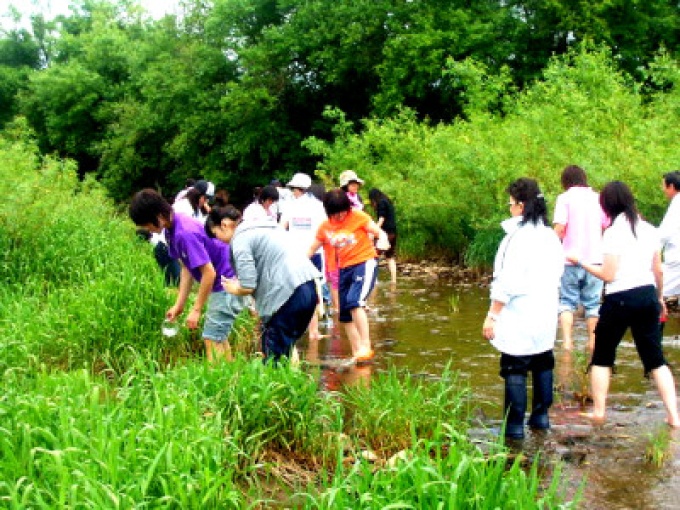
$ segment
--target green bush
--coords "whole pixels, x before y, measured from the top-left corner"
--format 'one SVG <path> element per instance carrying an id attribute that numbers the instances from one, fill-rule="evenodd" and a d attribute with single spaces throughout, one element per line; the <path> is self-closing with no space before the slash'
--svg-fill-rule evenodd
<path id="1" fill-rule="evenodd" d="M 606 49 L 584 47 L 552 60 L 541 79 L 520 92 L 511 94 L 499 85 L 503 79 L 477 77 L 477 89 L 485 83 L 502 99 L 503 113 L 483 111 L 480 104 L 490 108 L 499 102 L 484 95 L 484 101 L 472 101 L 467 120 L 433 126 L 418 121 L 406 110 L 393 119 L 367 120 L 362 134 L 352 134 L 339 112 L 329 112 L 329 117 L 338 123 L 337 138 L 332 144 L 316 139 L 307 139 L 306 146 L 314 154 L 323 158 L 318 170 L 332 183 L 345 168 L 354 168 L 366 181 L 364 193 L 371 187 L 378 187 L 394 200 L 400 232 L 399 257 L 416 258 L 445 253 L 451 258 L 462 258 L 472 265 L 490 265 L 502 232 L 497 224 L 508 215 L 505 189 L 512 180 L 525 175 L 537 179 L 546 196 L 551 216 L 557 194 L 561 193 L 560 176 L 562 169 L 569 164 L 579 164 L 588 172 L 590 185 L 597 189 L 610 180 L 624 180 L 632 186 L 642 214 L 653 222 L 659 222 L 667 203 L 659 188 L 662 174 L 680 166 L 680 148 L 673 138 L 680 116 L 680 73 L 677 61 L 661 54 L 648 70 L 645 85 L 637 83 L 617 69 L 615 60 Z M 478 65 L 474 72 L 485 72 Z"/>

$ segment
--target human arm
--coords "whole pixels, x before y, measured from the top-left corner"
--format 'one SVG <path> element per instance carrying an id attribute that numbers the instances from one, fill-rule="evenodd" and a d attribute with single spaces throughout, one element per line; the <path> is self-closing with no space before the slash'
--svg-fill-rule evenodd
<path id="1" fill-rule="evenodd" d="M 180 280 L 177 297 L 175 303 L 166 313 L 166 318 L 171 321 L 174 321 L 183 312 L 185 304 L 191 290 L 193 283 L 193 279 L 191 274 L 184 264 L 180 262 L 181 265 Z"/>
<path id="2" fill-rule="evenodd" d="M 663 295 L 663 273 L 661 257 L 659 250 L 654 255 L 652 263 L 652 271 L 654 275 L 655 282 L 657 293 L 658 298 L 661 306 L 661 312 L 662 316 L 667 315 L 667 310 L 665 302 Z"/>
<path id="3" fill-rule="evenodd" d="M 553 229 L 561 241 L 564 238 L 566 234 L 566 225 L 560 223 L 556 223 L 553 225 Z"/>
<path id="4" fill-rule="evenodd" d="M 581 262 L 577 256 L 573 255 L 568 255 L 567 260 L 573 264 L 582 267 L 589 273 L 607 283 L 611 283 L 614 279 L 618 270 L 620 259 L 620 255 L 605 254 L 603 260 L 603 264 L 601 265 L 586 263 Z"/>
<path id="5" fill-rule="evenodd" d="M 197 329 L 203 307 L 207 301 L 211 293 L 216 276 L 216 272 L 211 262 L 198 267 L 201 273 L 201 279 L 197 295 L 191 310 L 188 315 L 186 321 L 188 329 Z"/>
<path id="6" fill-rule="evenodd" d="M 376 245 L 377 248 L 381 250 L 389 250 L 390 244 L 386 232 L 379 227 L 374 221 L 370 220 L 366 228 L 368 233 L 373 235 L 378 238 Z"/>
<path id="7" fill-rule="evenodd" d="M 241 287 L 239 280 L 235 278 L 230 278 L 222 277 L 222 284 L 226 291 L 233 295 L 240 296 L 245 296 L 250 295 L 254 293 L 254 289 Z"/>
<path id="8" fill-rule="evenodd" d="M 309 258 L 311 258 L 318 250 L 322 245 L 323 243 L 317 239 L 315 239 L 310 247 L 307 252 L 308 259 Z"/>
<path id="9" fill-rule="evenodd" d="M 483 331 L 482 331 L 484 338 L 488 340 L 492 340 L 495 336 L 495 326 L 498 319 L 502 310 L 505 305 L 506 304 L 502 302 L 497 300 L 492 300 L 491 305 L 488 311 L 483 324 Z"/>

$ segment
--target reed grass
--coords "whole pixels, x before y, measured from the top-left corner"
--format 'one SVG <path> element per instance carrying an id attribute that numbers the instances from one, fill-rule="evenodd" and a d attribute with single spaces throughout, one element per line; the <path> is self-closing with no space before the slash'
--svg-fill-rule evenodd
<path id="1" fill-rule="evenodd" d="M 467 392 L 448 369 L 439 381 L 425 381 L 392 371 L 372 379 L 369 387 L 350 389 L 342 397 L 319 391 L 317 372 L 294 369 L 283 362 L 277 369 L 239 353 L 236 362 L 210 365 L 192 352 L 196 339 L 185 330 L 171 340 L 161 338 L 161 320 L 172 299 L 147 245 L 137 240 L 132 225 L 120 216 L 95 182 L 79 182 L 72 163 L 40 157 L 29 139 L 0 138 L 0 189 L 6 199 L 0 205 L 0 495 L 0 508 L 258 508 L 273 504 L 314 508 L 385 508 L 459 505 L 485 509 L 508 500 L 518 509 L 550 506 L 560 498 L 552 489 L 545 495 L 536 472 L 506 467 L 507 456 L 500 450 L 491 457 L 471 446 L 464 436 L 468 418 Z M 349 436 L 354 450 L 368 446 L 387 456 L 407 447 L 413 455 L 393 468 L 373 468 L 361 461 L 347 466 L 342 435 Z M 251 352 L 258 334 L 254 318 L 244 311 L 231 337 L 237 353 Z M 282 477 L 282 462 L 291 463 L 291 476 Z"/>

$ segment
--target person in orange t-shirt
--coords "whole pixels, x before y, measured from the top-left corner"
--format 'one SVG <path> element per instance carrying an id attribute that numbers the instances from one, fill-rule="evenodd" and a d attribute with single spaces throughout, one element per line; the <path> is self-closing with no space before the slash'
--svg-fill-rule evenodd
<path id="1" fill-rule="evenodd" d="M 378 237 L 378 249 L 389 249 L 387 234 L 365 213 L 351 208 L 351 202 L 342 189 L 335 189 L 327 192 L 323 202 L 328 218 L 317 230 L 316 238 L 307 253 L 311 257 L 322 245 L 327 257 L 335 260 L 340 271 L 339 275 L 340 321 L 345 324 L 345 329 L 351 345 L 354 360 L 359 363 L 369 361 L 375 355 L 371 347 L 368 320 L 365 308 L 367 299 L 374 287 L 377 275 L 377 253 L 371 235 Z"/>

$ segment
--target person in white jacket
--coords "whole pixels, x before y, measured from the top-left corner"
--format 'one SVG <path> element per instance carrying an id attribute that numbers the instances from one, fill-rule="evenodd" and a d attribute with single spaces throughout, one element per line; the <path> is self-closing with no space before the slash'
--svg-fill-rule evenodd
<path id="1" fill-rule="evenodd" d="M 524 422 L 527 403 L 527 374 L 532 371 L 533 391 L 532 409 L 528 424 L 532 429 L 546 429 L 550 427 L 548 412 L 553 400 L 553 369 L 555 364 L 553 352 L 557 328 L 560 280 L 564 266 L 564 254 L 559 238 L 548 223 L 546 201 L 535 180 L 521 177 L 508 187 L 511 218 L 502 223 L 506 235 L 500 245 L 495 259 L 493 281 L 491 287 L 491 305 L 483 325 L 483 335 L 501 353 L 500 374 L 505 381 L 506 438 L 524 438 Z"/>

